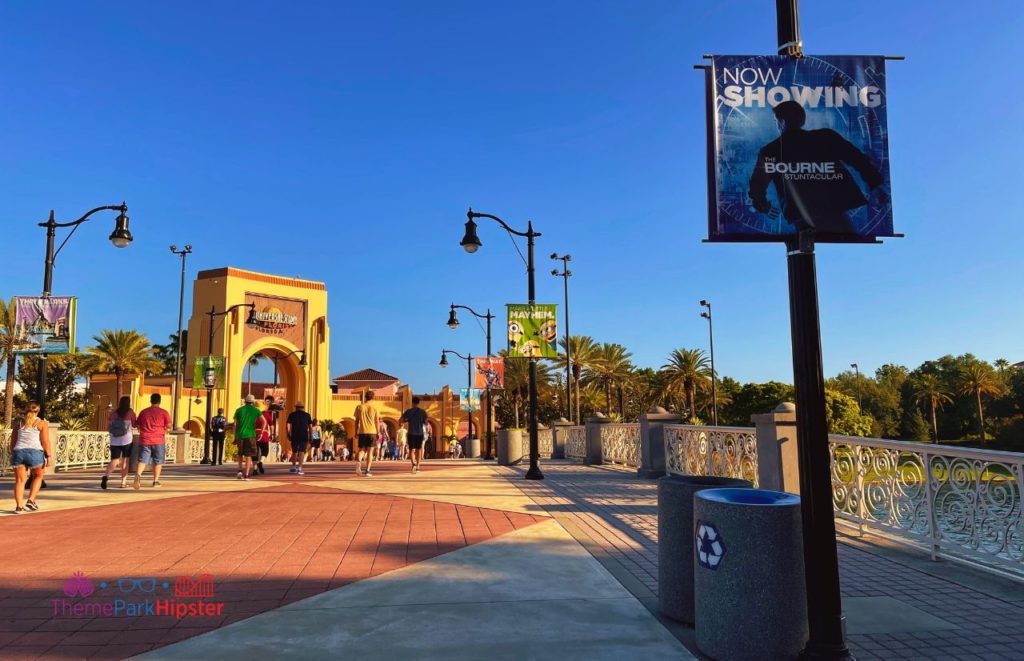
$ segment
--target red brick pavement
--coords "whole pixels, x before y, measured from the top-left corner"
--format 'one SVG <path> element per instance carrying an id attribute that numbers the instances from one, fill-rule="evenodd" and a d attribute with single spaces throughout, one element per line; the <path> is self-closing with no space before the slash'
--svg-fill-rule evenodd
<path id="1" fill-rule="evenodd" d="M 384 495 L 365 494 L 302 484 L 335 472 L 335 466 L 316 466 L 303 477 L 286 475 L 294 483 L 254 489 L 40 513 L 0 520 L 0 530 L 7 556 L 0 569 L 0 658 L 123 658 L 188 638 L 315 594 L 411 564 L 533 524 L 544 517 Z M 213 574 L 216 591 L 210 602 L 224 602 L 222 615 L 176 618 L 169 616 L 77 617 L 60 613 L 60 600 L 106 604 L 120 598 L 136 603 L 146 596 L 137 591 L 123 595 L 117 586 L 118 578 L 156 578 L 158 583 L 151 598 L 171 598 L 176 577 Z M 89 598 L 65 598 L 64 581 L 78 570 L 92 581 L 96 590 Z M 281 479 L 276 466 L 271 479 Z"/>

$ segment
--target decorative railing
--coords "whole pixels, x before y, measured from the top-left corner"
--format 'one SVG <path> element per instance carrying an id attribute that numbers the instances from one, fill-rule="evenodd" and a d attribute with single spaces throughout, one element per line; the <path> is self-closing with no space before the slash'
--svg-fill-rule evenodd
<path id="1" fill-rule="evenodd" d="M 205 438 L 188 437 L 187 440 L 188 446 L 186 454 L 186 461 L 189 463 L 200 463 L 204 455 Z"/>
<path id="2" fill-rule="evenodd" d="M 177 463 L 177 435 L 173 434 L 165 434 L 165 463 Z M 138 436 L 136 435 L 136 442 L 138 442 Z"/>
<path id="3" fill-rule="evenodd" d="M 602 461 L 633 467 L 639 467 L 641 456 L 641 446 L 640 425 L 636 423 L 609 423 L 600 425 L 600 437 L 602 457 Z"/>
<path id="4" fill-rule="evenodd" d="M 10 447 L 11 437 L 11 429 L 0 430 L 0 477 L 5 476 L 10 470 L 10 459 L 11 451 Z"/>
<path id="5" fill-rule="evenodd" d="M 688 475 L 735 477 L 750 480 L 756 487 L 758 480 L 756 432 L 754 428 L 730 427 L 711 427 L 684 425 L 664 425 L 666 466 L 667 472 Z"/>
<path id="6" fill-rule="evenodd" d="M 867 528 L 915 540 L 931 548 L 932 554 L 963 556 L 988 564 L 992 563 L 1018 571 L 1024 570 L 1024 519 L 1022 513 L 1024 474 L 1024 454 L 852 437 L 832 436 L 830 440 L 833 499 L 837 517 Z"/>
<path id="7" fill-rule="evenodd" d="M 538 450 L 540 458 L 551 458 L 553 455 L 553 431 L 549 428 L 540 428 L 538 431 Z M 522 451 L 522 456 L 529 459 L 529 446 L 530 438 L 528 430 L 524 430 L 521 435 Z"/>
<path id="8" fill-rule="evenodd" d="M 55 440 L 51 434 L 51 439 L 54 443 L 54 451 L 53 466 L 55 471 L 104 466 L 110 461 L 109 433 L 105 432 L 87 431 L 70 431 L 58 430 Z"/>
<path id="9" fill-rule="evenodd" d="M 581 425 L 577 426 L 566 427 L 567 434 L 564 453 L 566 459 L 584 461 L 587 455 L 586 446 L 586 427 Z"/>

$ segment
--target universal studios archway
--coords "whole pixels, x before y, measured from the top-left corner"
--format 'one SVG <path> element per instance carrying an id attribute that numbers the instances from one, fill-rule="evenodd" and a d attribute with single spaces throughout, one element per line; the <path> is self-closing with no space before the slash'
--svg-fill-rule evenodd
<path id="1" fill-rule="evenodd" d="M 191 387 L 202 387 L 193 382 L 193 367 L 197 358 L 205 355 L 224 356 L 223 382 L 212 392 L 212 410 L 223 408 L 229 418 L 245 397 L 245 368 L 250 358 L 259 353 L 275 362 L 280 386 L 285 390 L 285 411 L 292 410 L 296 402 L 302 401 L 313 418 L 329 417 L 331 402 L 329 363 L 329 330 L 326 319 L 327 295 L 324 283 L 224 267 L 200 272 L 194 282 L 192 314 L 188 326 L 188 344 L 184 373 L 185 384 L 179 399 L 179 410 L 186 411 Z M 194 410 L 187 426 L 205 432 L 205 410 Z M 283 415 L 279 421 L 279 440 L 287 447 Z M 250 305 L 255 305 L 254 323 L 247 323 Z M 211 316 L 209 312 L 220 313 L 234 307 L 233 312 Z M 261 400 L 266 393 L 253 392 Z M 210 341 L 210 323 L 213 327 L 212 345 Z M 305 365 L 300 364 L 301 355 L 305 355 Z"/>

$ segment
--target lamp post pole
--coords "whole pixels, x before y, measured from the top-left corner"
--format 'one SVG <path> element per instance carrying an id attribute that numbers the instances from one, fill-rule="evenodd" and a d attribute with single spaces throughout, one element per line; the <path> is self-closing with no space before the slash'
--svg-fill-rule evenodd
<path id="1" fill-rule="evenodd" d="M 200 463 L 204 465 L 213 465 L 210 454 L 211 442 L 210 422 L 212 415 L 212 391 L 217 385 L 212 367 L 208 365 L 204 373 L 204 385 L 206 386 L 207 396 L 205 418 L 204 449 L 204 456 Z M 214 319 L 219 316 L 224 316 L 241 307 L 249 307 L 249 315 L 245 323 L 251 323 L 255 310 L 255 303 L 241 303 L 232 306 L 218 313 L 213 305 L 207 314 L 209 318 L 208 339 L 208 356 L 212 356 L 212 347 L 214 339 Z"/>
<path id="2" fill-rule="evenodd" d="M 707 319 L 709 327 L 709 343 L 712 378 L 712 397 L 713 401 L 712 416 L 712 426 L 718 426 L 717 405 L 717 374 L 715 368 L 715 360 L 713 335 L 712 307 L 710 302 L 706 300 L 701 300 L 699 304 L 707 310 L 701 312 L 701 317 Z"/>
<path id="3" fill-rule="evenodd" d="M 183 341 L 182 333 L 184 296 L 187 255 L 192 252 L 191 244 L 186 244 L 183 249 L 178 250 L 176 245 L 169 246 L 172 253 L 181 257 L 181 271 L 179 297 L 179 308 L 176 343 L 177 341 L 174 390 L 172 406 L 172 428 L 180 430 L 179 419 L 179 401 L 182 388 L 182 367 L 183 359 L 182 355 Z"/>
<path id="4" fill-rule="evenodd" d="M 126 248 L 133 240 L 129 227 L 129 219 L 127 215 L 127 206 L 123 201 L 121 205 L 108 205 L 95 208 L 87 212 L 77 220 L 66 222 L 56 222 L 55 211 L 51 210 L 47 221 L 38 223 L 38 227 L 44 227 L 47 231 L 46 250 L 44 262 L 44 276 L 42 298 L 49 298 L 52 292 L 53 267 L 57 256 L 80 225 L 88 221 L 93 214 L 106 210 L 115 210 L 120 212 L 115 221 L 115 229 L 108 238 L 116 248 Z M 44 352 L 38 356 L 37 393 L 40 408 L 39 417 L 45 419 L 47 402 L 47 375 L 48 355 Z M 56 228 L 72 228 L 60 245 L 54 249 Z"/>
<path id="5" fill-rule="evenodd" d="M 476 252 L 482 244 L 476 233 L 477 225 L 473 218 L 488 218 L 497 222 L 511 235 L 526 237 L 528 247 L 527 266 L 528 282 L 528 302 L 531 306 L 535 305 L 535 239 L 542 234 L 533 230 L 532 221 L 528 221 L 526 233 L 514 230 L 496 215 L 475 212 L 469 208 L 465 227 L 465 235 L 460 243 L 467 252 L 472 253 Z M 537 358 L 529 358 L 529 423 L 530 445 L 530 466 L 524 479 L 543 480 L 543 475 L 539 466 L 538 403 L 537 370 Z"/>
<path id="6" fill-rule="evenodd" d="M 457 328 L 459 324 L 456 313 L 457 308 L 465 309 L 475 316 L 486 320 L 486 355 L 489 359 L 492 355 L 491 332 L 491 322 L 494 317 L 488 308 L 486 314 L 481 314 L 467 306 L 452 303 L 450 307 L 450 314 L 447 326 L 453 329 Z M 487 402 L 486 419 L 486 439 L 485 460 L 493 459 L 492 447 L 493 423 L 493 406 L 491 400 L 491 390 L 488 381 L 484 381 L 487 385 L 485 389 Z M 472 378 L 468 386 L 472 388 Z"/>
<path id="7" fill-rule="evenodd" d="M 568 279 L 572 276 L 572 272 L 568 268 L 568 262 L 571 261 L 571 255 L 567 254 L 560 257 L 557 253 L 552 253 L 550 257 L 554 260 L 562 260 L 563 264 L 561 273 L 556 269 L 551 270 L 552 276 L 559 276 L 563 278 L 564 292 L 564 310 L 566 347 L 566 420 L 572 420 L 571 355 L 571 338 L 569 328 L 569 300 Z"/>
<path id="8" fill-rule="evenodd" d="M 861 382 L 859 370 L 859 365 L 856 363 L 851 363 L 850 366 L 855 369 L 856 388 L 858 408 L 861 409 L 862 405 L 861 388 Z"/>
<path id="9" fill-rule="evenodd" d="M 447 367 L 448 363 L 446 355 L 450 353 L 467 362 L 467 391 L 472 390 L 472 370 L 473 358 L 472 353 L 464 356 L 456 351 L 447 349 L 443 349 L 440 364 L 442 368 Z M 468 440 L 473 438 L 473 429 L 472 412 L 467 408 Z M 467 392 L 467 407 L 469 398 L 469 392 Z M 457 430 L 455 433 L 457 438 Z"/>

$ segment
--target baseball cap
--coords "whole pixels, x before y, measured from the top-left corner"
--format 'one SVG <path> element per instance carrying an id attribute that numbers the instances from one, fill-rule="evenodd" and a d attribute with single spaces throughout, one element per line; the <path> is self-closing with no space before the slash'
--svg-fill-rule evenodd
<path id="1" fill-rule="evenodd" d="M 245 398 L 245 403 L 255 403 L 255 398 L 252 394 L 248 394 Z"/>

